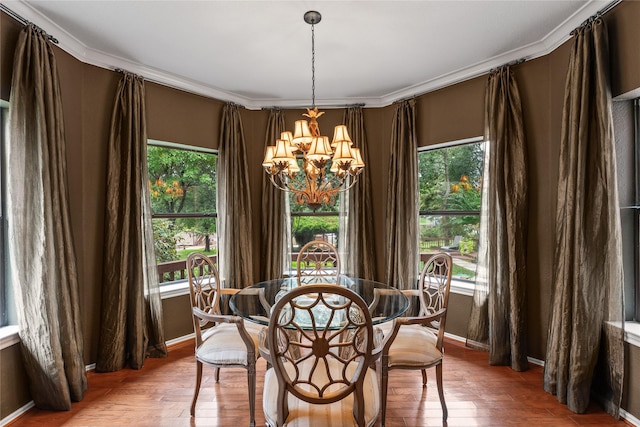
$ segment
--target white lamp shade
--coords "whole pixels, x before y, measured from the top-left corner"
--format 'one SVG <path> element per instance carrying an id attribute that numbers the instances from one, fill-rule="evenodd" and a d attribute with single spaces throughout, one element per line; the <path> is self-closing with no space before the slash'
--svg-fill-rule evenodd
<path id="1" fill-rule="evenodd" d="M 262 165 L 263 167 L 268 168 L 272 166 L 273 164 L 273 158 L 275 151 L 276 146 L 267 146 L 265 152 L 265 156 Z"/>
<path id="2" fill-rule="evenodd" d="M 329 160 L 331 157 L 331 151 L 330 146 L 328 141 L 328 137 L 324 136 L 314 137 L 311 143 L 311 145 L 307 154 L 307 158 L 314 161 L 317 160 Z"/>
<path id="3" fill-rule="evenodd" d="M 362 159 L 361 153 L 359 148 L 350 148 L 353 153 L 355 160 L 351 163 L 350 170 L 355 173 L 359 172 L 359 171 L 365 167 L 364 163 Z"/>
<path id="4" fill-rule="evenodd" d="M 333 159 L 334 164 L 337 162 L 350 162 L 355 161 L 354 155 L 348 141 L 341 141 L 336 144 L 335 151 L 336 149 Z"/>
<path id="5" fill-rule="evenodd" d="M 272 162 L 288 162 L 291 158 L 295 159 L 292 153 L 291 147 L 288 142 L 282 139 L 278 139 L 276 142 L 275 151 L 272 158 Z"/>
<path id="6" fill-rule="evenodd" d="M 352 143 L 351 139 L 350 139 L 346 125 L 339 125 L 334 128 L 334 133 L 333 140 L 331 146 L 335 148 L 339 143 L 344 142 L 348 142 L 350 147 Z"/>
<path id="7" fill-rule="evenodd" d="M 290 131 L 286 131 L 281 133 L 280 139 L 282 139 L 286 141 L 290 144 L 292 144 L 293 137 L 291 132 Z"/>
<path id="8" fill-rule="evenodd" d="M 289 176 L 293 177 L 296 174 L 300 171 L 300 169 L 298 165 L 297 159 L 294 158 L 289 160 L 288 170 L 289 172 Z"/>
<path id="9" fill-rule="evenodd" d="M 312 142 L 313 137 L 309 128 L 309 123 L 305 120 L 299 120 L 295 122 L 295 127 L 292 142 L 295 146 L 299 146 L 301 144 L 308 144 Z"/>

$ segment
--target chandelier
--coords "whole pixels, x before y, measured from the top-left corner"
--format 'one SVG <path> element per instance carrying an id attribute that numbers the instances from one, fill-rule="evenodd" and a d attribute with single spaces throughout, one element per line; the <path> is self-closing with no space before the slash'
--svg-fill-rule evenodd
<path id="1" fill-rule="evenodd" d="M 328 136 L 321 136 L 317 119 L 324 114 L 315 105 L 315 39 L 314 26 L 321 21 L 321 13 L 314 11 L 307 11 L 304 16 L 305 22 L 311 25 L 312 43 L 312 105 L 304 116 L 310 120 L 299 120 L 295 122 L 294 132 L 282 132 L 280 138 L 275 141 L 275 145 L 267 147 L 262 165 L 274 186 L 281 190 L 294 193 L 296 204 L 306 205 L 314 211 L 324 204 L 334 204 L 337 194 L 352 187 L 365 166 L 359 148 L 354 148 L 345 125 L 335 126 L 333 139 L 330 144 Z"/>

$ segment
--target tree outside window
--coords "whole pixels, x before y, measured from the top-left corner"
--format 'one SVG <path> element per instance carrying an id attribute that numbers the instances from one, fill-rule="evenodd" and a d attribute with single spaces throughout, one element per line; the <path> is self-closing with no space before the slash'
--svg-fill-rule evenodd
<path id="1" fill-rule="evenodd" d="M 156 256 L 159 265 L 184 260 L 190 252 L 198 251 L 212 256 L 217 254 L 216 221 L 216 167 L 217 157 L 215 153 L 196 148 L 156 145 L 150 142 L 147 149 L 149 176 L 149 185 Z M 161 281 L 172 280 L 176 276 L 166 272 Z M 183 278 L 183 271 L 179 276 Z"/>
<path id="2" fill-rule="evenodd" d="M 418 157 L 420 203 L 420 242 L 421 264 L 433 253 L 443 251 L 450 253 L 454 260 L 453 277 L 464 280 L 474 280 L 477 260 L 478 236 L 480 216 L 483 163 L 483 142 L 470 143 L 420 151 Z"/>

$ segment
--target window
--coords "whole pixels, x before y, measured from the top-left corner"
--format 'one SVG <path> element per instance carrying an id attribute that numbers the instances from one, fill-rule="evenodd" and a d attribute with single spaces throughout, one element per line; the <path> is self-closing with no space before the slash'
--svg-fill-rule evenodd
<path id="1" fill-rule="evenodd" d="M 204 149 L 154 141 L 149 141 L 147 150 L 149 174 L 149 184 L 155 247 L 161 284 L 186 278 L 186 259 L 189 253 L 196 251 L 205 253 L 217 261 L 216 186 L 216 170 L 217 156 L 214 151 Z"/>
<path id="2" fill-rule="evenodd" d="M 483 168 L 483 143 L 481 138 L 445 144 L 418 151 L 419 192 L 420 268 L 433 253 L 441 251 L 447 252 L 453 256 L 453 278 L 465 281 L 475 281 L 481 201 L 481 188 Z"/>
<path id="3" fill-rule="evenodd" d="M 308 206 L 296 203 L 295 194 L 291 192 L 289 195 L 289 200 L 291 224 L 291 242 L 290 240 L 291 266 L 292 270 L 296 268 L 295 260 L 300 249 L 307 243 L 314 240 L 323 240 L 328 242 L 335 246 L 339 251 L 339 243 L 338 239 L 339 231 L 339 216 L 340 196 L 338 195 L 332 204 L 324 204 L 315 211 L 311 210 Z M 302 159 L 298 159 L 300 169 L 302 169 Z"/>
<path id="4" fill-rule="evenodd" d="M 5 204 L 5 145 L 0 150 L 0 231 L 0 279 L 1 283 L 0 290 L 0 327 L 10 325 L 11 291 L 5 272 L 6 272 L 5 265 L 7 261 L 5 233 L 7 224 Z M 2 134 L 2 141 L 7 145 L 8 139 L 8 109 L 4 101 L 0 106 L 0 131 Z"/>
<path id="5" fill-rule="evenodd" d="M 621 224 L 622 230 L 623 262 L 625 285 L 625 320 L 640 320 L 640 177 L 640 120 L 640 98 L 630 101 L 613 102 L 614 127 L 616 143 L 617 176 L 618 182 Z"/>

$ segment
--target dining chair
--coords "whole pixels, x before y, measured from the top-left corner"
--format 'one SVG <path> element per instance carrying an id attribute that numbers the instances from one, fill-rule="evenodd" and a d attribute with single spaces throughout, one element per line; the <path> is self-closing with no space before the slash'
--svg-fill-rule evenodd
<path id="1" fill-rule="evenodd" d="M 299 285 L 313 283 L 326 283 L 339 284 L 340 274 L 340 261 L 337 249 L 331 244 L 325 241 L 319 240 L 314 240 L 304 245 L 299 252 L 297 259 L 297 276 Z"/>
<path id="2" fill-rule="evenodd" d="M 375 359 L 372 322 L 367 306 L 362 298 L 350 289 L 333 284 L 312 284 L 292 289 L 275 304 L 266 334 L 267 349 L 261 346 L 260 350 L 271 365 L 264 376 L 263 407 L 266 421 L 268 426 L 370 426 L 375 423 L 380 407 L 378 380 L 374 370 L 369 367 Z"/>
<path id="3" fill-rule="evenodd" d="M 256 360 L 259 355 L 257 349 L 260 330 L 264 328 L 250 322 L 244 323 L 241 317 L 222 314 L 220 306 L 222 296 L 234 294 L 240 290 L 221 287 L 218 272 L 212 260 L 204 254 L 197 252 L 187 255 L 187 265 L 195 339 L 195 357 L 197 364 L 196 380 L 195 389 L 190 411 L 191 416 L 195 416 L 195 408 L 201 385 L 203 364 L 215 368 L 215 380 L 219 381 L 219 368 L 242 368 L 247 370 L 250 417 L 250 426 L 255 426 Z"/>
<path id="4" fill-rule="evenodd" d="M 452 271 L 452 257 L 445 253 L 437 253 L 427 261 L 420 275 L 418 289 L 410 290 L 402 290 L 405 294 L 418 300 L 420 307 L 417 317 L 403 317 L 395 319 L 389 328 L 383 328 L 385 336 L 380 357 L 376 369 L 381 377 L 381 406 L 380 425 L 384 427 L 385 423 L 389 370 L 395 369 L 422 370 L 423 387 L 427 387 L 427 374 L 426 369 L 435 367 L 438 392 L 442 410 L 444 426 L 448 416 L 448 412 L 445 401 L 442 378 L 442 365 L 444 352 L 443 342 Z"/>

